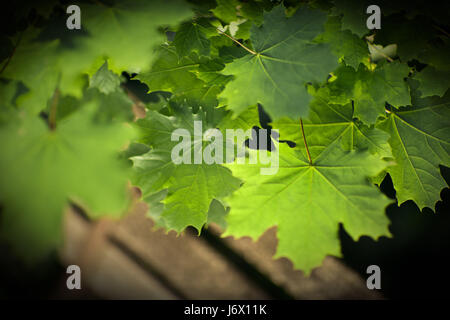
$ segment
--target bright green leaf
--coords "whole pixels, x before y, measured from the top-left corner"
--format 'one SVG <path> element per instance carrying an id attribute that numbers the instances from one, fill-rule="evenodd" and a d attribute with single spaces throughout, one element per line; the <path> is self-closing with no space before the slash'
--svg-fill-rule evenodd
<path id="1" fill-rule="evenodd" d="M 315 267 L 319 266 L 326 255 L 341 256 L 338 233 L 339 224 L 342 223 L 347 232 L 356 240 L 363 235 L 368 235 L 376 238 L 383 235 L 389 235 L 388 227 L 389 221 L 384 212 L 389 200 L 373 185 L 369 182 L 368 177 L 376 174 L 385 168 L 385 163 L 366 152 L 342 150 L 339 140 L 329 145 L 324 139 L 320 144 L 326 146 L 320 154 L 313 159 L 313 165 L 309 165 L 308 160 L 298 148 L 291 149 L 285 144 L 278 145 L 280 155 L 279 172 L 274 175 L 260 175 L 260 169 L 264 165 L 228 165 L 234 175 L 243 180 L 243 186 L 230 197 L 227 201 L 231 208 L 227 218 L 228 227 L 224 236 L 231 235 L 236 237 L 249 236 L 256 239 L 270 227 L 277 226 L 277 238 L 279 239 L 276 257 L 287 257 L 293 262 L 294 266 L 308 273 Z"/>
<path id="2" fill-rule="evenodd" d="M 439 165 L 450 166 L 450 95 L 448 91 L 446 96 L 442 98 L 432 97 L 415 101 L 412 107 L 393 110 L 385 120 L 376 126 L 390 134 L 389 142 L 397 165 L 388 168 L 387 172 L 391 175 L 399 204 L 409 200 L 414 200 L 420 209 L 427 207 L 434 209 L 435 203 L 439 200 L 440 191 L 447 186 L 439 171 Z"/>

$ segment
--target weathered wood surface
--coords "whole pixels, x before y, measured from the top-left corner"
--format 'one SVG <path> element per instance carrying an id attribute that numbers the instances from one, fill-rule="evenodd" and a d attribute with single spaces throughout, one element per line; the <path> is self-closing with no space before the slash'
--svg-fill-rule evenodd
<path id="1" fill-rule="evenodd" d="M 246 238 L 239 239 L 215 237 L 221 232 L 217 227 L 209 227 L 208 237 L 199 237 L 188 231 L 179 236 L 172 232 L 166 233 L 161 230 L 154 230 L 152 221 L 145 217 L 146 206 L 138 202 L 134 210 L 121 220 L 113 221 L 105 219 L 93 222 L 82 217 L 76 210 L 70 209 L 66 212 L 65 233 L 65 245 L 61 252 L 62 261 L 66 264 L 78 264 L 82 271 L 82 286 L 100 298 L 111 299 L 263 299 L 284 298 L 307 299 L 380 299 L 379 293 L 367 289 L 364 281 L 360 276 L 337 259 L 328 257 L 320 268 L 315 269 L 309 277 L 305 277 L 301 271 L 294 270 L 289 259 L 272 259 L 277 244 L 276 229 L 270 229 L 256 242 Z"/>

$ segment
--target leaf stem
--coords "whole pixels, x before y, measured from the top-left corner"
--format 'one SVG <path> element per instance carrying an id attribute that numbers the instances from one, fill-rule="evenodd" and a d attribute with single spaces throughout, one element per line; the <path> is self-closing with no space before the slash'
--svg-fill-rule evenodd
<path id="1" fill-rule="evenodd" d="M 22 31 L 19 35 L 18 39 L 12 50 L 10 55 L 9 55 L 7 60 L 2 67 L 0 71 L 0 74 L 2 74 L 10 62 L 15 53 L 16 49 L 20 43 L 23 32 Z"/>
<path id="2" fill-rule="evenodd" d="M 60 90 L 57 88 L 56 88 L 53 95 L 51 102 L 50 112 L 49 117 L 48 124 L 51 131 L 55 130 L 56 126 L 56 122 L 57 110 L 60 94 Z"/>
<path id="3" fill-rule="evenodd" d="M 248 48 L 244 45 L 231 36 L 229 35 L 217 28 L 217 30 L 219 33 L 224 35 L 231 39 L 231 40 L 239 45 L 243 48 L 250 53 L 254 55 L 258 55 L 256 54 L 258 53 Z"/>
<path id="4" fill-rule="evenodd" d="M 310 166 L 311 164 L 312 166 L 312 160 L 307 143 L 304 131 L 304 127 L 303 125 L 302 118 L 300 118 L 300 122 L 302 134 L 303 139 L 307 154 Z"/>

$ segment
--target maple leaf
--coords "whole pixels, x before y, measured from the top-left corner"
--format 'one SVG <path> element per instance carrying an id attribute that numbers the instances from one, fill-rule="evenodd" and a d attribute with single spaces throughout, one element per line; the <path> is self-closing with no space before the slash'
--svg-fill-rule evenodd
<path id="1" fill-rule="evenodd" d="M 176 48 L 177 53 L 181 56 L 188 56 L 191 52 L 195 52 L 201 55 L 209 55 L 210 51 L 211 43 L 207 36 L 207 35 L 211 33 L 217 34 L 216 29 L 205 19 L 199 19 L 198 21 L 192 22 L 186 22 L 182 24 L 177 31 L 174 38 L 173 42 Z"/>
<path id="2" fill-rule="evenodd" d="M 428 64 L 423 70 L 416 74 L 415 79 L 420 82 L 420 91 L 423 97 L 435 95 L 443 96 L 450 87 L 450 64 L 448 60 L 448 53 L 450 50 L 450 41 L 448 41 L 443 44 L 427 50 L 420 55 L 420 60 Z"/>
<path id="3" fill-rule="evenodd" d="M 336 99 L 336 103 L 344 103 L 354 100 L 355 116 L 364 122 L 371 124 L 375 123 L 377 117 L 385 114 L 385 106 L 386 102 L 395 107 L 405 106 L 411 104 L 411 99 L 409 89 L 405 79 L 409 73 L 409 69 L 407 65 L 396 62 L 390 63 L 381 63 L 372 71 L 361 63 L 356 73 L 351 67 L 342 67 L 335 71 L 337 79 L 330 84 L 330 90 L 340 93 Z"/>
<path id="4" fill-rule="evenodd" d="M 149 91 L 168 91 L 177 94 L 183 94 L 197 90 L 203 86 L 204 82 L 197 78 L 193 72 L 198 70 L 199 66 L 199 63 L 190 57 L 179 57 L 174 48 L 165 45 L 158 48 L 157 58 L 150 71 L 139 74 L 136 78 L 149 85 Z"/>
<path id="5" fill-rule="evenodd" d="M 264 21 L 261 27 L 252 26 L 250 39 L 253 45 L 254 51 L 226 65 L 223 74 L 234 76 L 234 80 L 229 82 L 219 96 L 226 100 L 228 108 L 239 114 L 249 106 L 257 103 L 261 103 L 269 115 L 274 119 L 284 116 L 298 117 L 307 114 L 310 97 L 307 92 L 306 83 L 310 81 L 324 81 L 329 73 L 337 66 L 337 60 L 331 52 L 329 46 L 323 43 L 314 43 L 312 40 L 323 31 L 326 15 L 320 11 L 301 8 L 290 18 L 286 17 L 281 6 L 264 15 Z"/>
<path id="6" fill-rule="evenodd" d="M 224 197 L 239 187 L 239 181 L 231 175 L 228 169 L 218 164 L 183 164 L 177 165 L 173 164 L 170 155 L 170 151 L 166 152 L 157 150 L 152 150 L 146 154 L 132 158 L 136 170 L 148 184 L 151 180 L 150 176 L 158 176 L 163 182 L 158 180 L 156 185 L 167 189 L 167 196 L 161 201 L 164 205 L 164 210 L 161 215 L 164 220 L 164 224 L 168 230 L 174 229 L 178 232 L 182 231 L 188 226 L 193 226 L 200 232 L 201 228 L 208 220 L 207 214 L 212 200 L 217 197 Z M 155 192 L 144 194 L 144 199 Z M 138 187 L 142 185 L 138 180 L 137 183 Z"/>
<path id="7" fill-rule="evenodd" d="M 414 200 L 420 209 L 427 207 L 434 209 L 435 204 L 439 199 L 440 191 L 448 185 L 440 174 L 439 165 L 450 166 L 449 154 L 450 150 L 450 92 L 448 91 L 444 98 L 434 97 L 413 100 L 413 107 L 403 108 L 392 110 L 386 119 L 377 124 L 377 128 L 385 131 L 391 135 L 389 141 L 397 165 L 387 168 L 387 172 L 391 175 L 396 192 L 396 196 L 400 204 L 408 200 Z"/>
<path id="8" fill-rule="evenodd" d="M 3 206 L 1 236 L 10 242 L 14 249 L 30 262 L 43 258 L 52 250 L 61 244 L 62 217 L 64 208 L 72 201 L 82 206 L 91 217 L 96 218 L 99 214 L 120 217 L 128 203 L 127 186 L 128 172 L 117 158 L 117 152 L 133 135 L 133 130 L 119 123 L 101 123 L 93 121 L 96 104 L 90 103 L 77 112 L 59 122 L 56 130 L 50 130 L 41 118 L 26 116 L 19 122 L 12 122 L 0 128 L 0 146 L 2 150 L 0 161 L 0 169 L 2 178 L 0 182 L 0 200 Z"/>
<path id="9" fill-rule="evenodd" d="M 328 88 L 322 88 L 312 93 L 314 98 L 310 105 L 310 113 L 309 117 L 303 120 L 305 134 L 308 139 L 309 149 L 313 157 L 321 153 L 326 146 L 319 143 L 325 140 L 331 142 L 340 139 L 343 150 L 362 150 L 367 149 L 372 154 L 378 157 L 379 159 L 392 157 L 391 148 L 388 141 L 390 135 L 373 126 L 368 126 L 363 123 L 354 117 L 354 111 L 351 103 L 344 105 L 338 105 L 330 102 L 330 94 Z M 282 118 L 272 123 L 273 129 L 279 129 L 280 139 L 292 141 L 299 145 L 304 145 L 302 133 L 299 129 L 299 119 L 295 120 L 288 118 Z"/>
<path id="10" fill-rule="evenodd" d="M 366 25 L 366 21 L 368 17 L 366 13 L 367 7 L 371 4 L 366 1 L 356 0 L 339 1 L 335 0 L 334 3 L 335 7 L 333 10 L 334 14 L 342 15 L 342 30 L 349 30 L 355 34 L 360 37 L 370 32 Z"/>
<path id="11" fill-rule="evenodd" d="M 152 67 L 149 71 L 139 74 L 136 78 L 149 85 L 149 92 L 160 91 L 167 91 L 174 94 L 174 100 L 192 105 L 198 105 L 206 107 L 214 107 L 218 105 L 217 95 L 220 91 L 228 79 L 216 72 L 223 68 L 223 65 L 216 60 L 205 58 L 201 58 L 194 54 L 187 56 L 180 57 L 177 53 L 174 47 L 164 45 L 158 48 L 157 58 Z"/>
<path id="12" fill-rule="evenodd" d="M 57 40 L 41 43 L 33 40 L 38 34 L 38 30 L 32 29 L 24 33 L 20 38 L 15 41 L 17 44 L 14 53 L 3 71 L 2 76 L 8 79 L 20 81 L 30 90 L 17 98 L 18 105 L 29 112 L 38 113 L 47 106 L 47 101 L 52 95 L 58 82 L 58 64 L 59 60 L 55 53 L 59 44 Z M 64 90 L 80 97 L 81 89 L 76 95 L 75 90 L 67 88 L 62 84 Z M 70 72 L 71 65 L 67 65 L 66 72 Z M 31 62 L 39 62 L 37 63 L 29 63 Z"/>
<path id="13" fill-rule="evenodd" d="M 427 66 L 425 69 L 418 73 L 415 79 L 421 83 L 420 90 L 424 97 L 436 95 L 439 96 L 443 96 L 450 87 L 450 70 L 439 70 L 431 66 Z"/>
<path id="14" fill-rule="evenodd" d="M 165 39 L 164 33 L 158 31 L 158 26 L 173 25 L 184 20 L 192 15 L 188 5 L 180 0 L 157 0 L 153 1 L 137 0 L 119 1 L 112 6 L 101 6 L 87 3 L 80 6 L 83 16 L 83 27 L 93 36 L 80 39 L 80 44 L 100 57 L 104 57 L 108 59 L 112 71 L 119 73 L 125 70 L 132 72 L 139 72 L 148 69 L 152 61 L 152 55 L 150 54 L 156 45 L 162 43 Z"/>
<path id="15" fill-rule="evenodd" d="M 239 4 L 239 1 L 235 0 L 216 0 L 217 4 L 216 8 L 215 8 L 211 10 L 214 14 L 217 17 L 223 21 L 227 23 L 237 20 L 237 12 L 236 8 Z"/>
<path id="16" fill-rule="evenodd" d="M 193 120 L 202 121 L 202 131 L 219 126 L 225 129 L 227 122 L 228 117 L 217 117 L 208 115 L 211 110 L 193 115 L 185 110 L 178 113 L 174 116 L 169 117 L 150 110 L 145 118 L 136 122 L 140 132 L 140 141 L 154 148 L 145 154 L 131 158 L 134 165 L 135 177 L 132 182 L 141 188 L 144 200 L 155 206 L 159 203 L 164 203 L 163 207 L 159 206 L 158 212 L 152 216 L 157 218 L 158 225 L 181 232 L 189 225 L 194 226 L 199 232 L 208 219 L 208 212 L 213 199 L 224 197 L 239 187 L 239 180 L 233 177 L 230 171 L 221 164 L 207 164 L 203 162 L 199 164 L 175 164 L 171 158 L 172 148 L 179 142 L 171 140 L 171 135 L 174 130 L 181 128 L 188 130 L 193 138 L 194 136 Z M 257 120 L 251 121 L 249 115 L 245 114 L 240 124 L 247 122 L 250 129 Z M 192 140 L 192 153 L 202 152 L 195 140 Z M 249 112 L 255 120 L 255 111 Z M 162 189 L 167 189 L 167 193 L 161 193 Z M 199 145 L 207 145 L 208 143 L 203 142 Z M 213 112 L 221 112 L 219 109 Z"/>
<path id="17" fill-rule="evenodd" d="M 83 89 L 83 94 L 81 98 L 77 98 L 70 95 L 60 96 L 58 105 L 56 109 L 56 114 L 55 119 L 57 124 L 62 119 L 77 111 L 82 106 L 88 104 L 94 104 L 98 105 L 98 109 L 94 116 L 96 122 L 107 122 L 116 121 L 120 122 L 127 121 L 132 121 L 134 117 L 132 109 L 133 102 L 124 91 L 120 88 L 120 77 L 108 69 L 107 61 L 102 66 L 90 80 L 90 86 Z M 49 103 L 47 107 L 43 110 L 43 114 L 49 115 L 51 112 L 52 103 Z"/>
<path id="18" fill-rule="evenodd" d="M 90 79 L 90 87 L 96 88 L 101 92 L 105 94 L 111 93 L 117 90 L 120 85 L 120 77 L 108 69 L 108 64 L 106 61 L 100 68 Z"/>
<path id="19" fill-rule="evenodd" d="M 116 2 L 113 6 L 85 3 L 81 4 L 83 32 L 68 34 L 67 28 L 61 28 L 62 34 L 50 37 L 47 33 L 56 28 L 38 29 L 32 26 L 14 38 L 15 50 L 2 75 L 7 78 L 22 81 L 30 91 L 19 97 L 21 107 L 37 113 L 45 108 L 56 87 L 64 94 L 70 94 L 80 99 L 85 83 L 85 76 L 94 74 L 107 58 L 111 71 L 121 75 L 121 71 L 136 72 L 148 69 L 154 57 L 151 53 L 156 45 L 164 41 L 165 35 L 158 31 L 158 26 L 178 23 L 192 14 L 188 5 L 180 0 L 156 1 L 128 1 Z M 73 51 L 73 47 L 79 48 Z"/>
<path id="20" fill-rule="evenodd" d="M 253 22 L 259 25 L 263 22 L 263 9 L 270 11 L 274 4 L 269 1 L 251 0 L 242 1 L 234 0 L 216 0 L 217 4 L 215 8 L 211 10 L 216 17 L 228 24 L 231 25 L 238 20 L 243 18 Z"/>
<path id="21" fill-rule="evenodd" d="M 311 166 L 299 147 L 291 148 L 284 144 L 276 144 L 280 157 L 278 174 L 272 175 L 260 175 L 261 164 L 255 165 L 249 164 L 245 165 L 233 164 L 227 165 L 236 177 L 242 179 L 243 185 L 226 200 L 231 209 L 226 219 L 228 226 L 223 236 L 231 235 L 236 237 L 249 236 L 256 239 L 270 227 L 277 226 L 278 247 L 275 257 L 287 257 L 293 262 L 294 266 L 308 273 L 320 264 L 326 255 L 341 256 L 338 233 L 340 222 L 355 240 L 364 235 L 375 237 L 389 235 L 388 226 L 389 221 L 384 212 L 389 200 L 373 185 L 369 182 L 368 177 L 375 175 L 386 167 L 385 162 L 364 151 L 343 151 L 339 139 L 329 144 L 326 139 L 307 139 L 316 140 L 318 145 L 311 145 L 312 149 L 318 147 L 323 150 L 314 158 Z M 254 149 L 249 152 L 259 152 Z"/>
<path id="22" fill-rule="evenodd" d="M 208 213 L 208 219 L 207 224 L 215 223 L 216 224 L 223 230 L 225 230 L 227 226 L 226 219 L 226 217 L 228 213 L 230 208 L 228 207 L 224 207 L 223 203 L 215 199 L 214 199 L 211 203 Z"/>
<path id="23" fill-rule="evenodd" d="M 325 33 L 320 36 L 320 39 L 326 43 L 330 44 L 333 52 L 338 58 L 342 58 L 346 65 L 352 66 L 356 71 L 360 63 L 368 63 L 369 57 L 369 53 L 367 45 L 364 41 L 348 30 L 341 31 L 341 18 L 331 15 L 325 25 Z"/>
<path id="24" fill-rule="evenodd" d="M 13 10 L 5 12 L 12 22 L 5 24 L 5 36 L 0 36 L 0 147 L 3 151 L 0 164 L 1 233 L 24 258 L 30 260 L 42 257 L 60 243 L 61 212 L 70 202 L 82 206 L 92 218 L 104 215 L 120 216 L 129 201 L 124 187 L 129 176 L 142 189 L 143 200 L 149 204 L 148 216 L 155 220 L 155 225 L 180 232 L 190 224 L 199 230 L 206 224 L 215 222 L 232 235 L 257 237 L 272 226 L 278 226 L 279 246 L 277 255 L 290 257 L 296 266 L 308 272 L 328 254 L 340 255 L 338 232 L 340 223 L 352 237 L 389 235 L 384 208 L 389 202 L 372 183 L 380 184 L 388 172 L 392 178 L 399 204 L 412 198 L 420 208 L 434 207 L 441 191 L 447 185 L 440 173 L 449 163 L 449 78 L 447 15 L 448 1 L 431 6 L 425 1 L 411 3 L 406 0 L 377 2 L 382 11 L 381 30 L 371 31 L 366 27 L 368 1 L 314 1 L 298 5 L 297 1 L 239 0 L 196 1 L 156 0 L 97 1 L 80 3 L 82 30 L 65 29 L 67 15 L 57 0 L 44 5 L 28 0 L 20 0 Z M 193 121 L 201 121 L 203 130 L 217 128 L 224 134 L 229 129 L 249 129 L 269 121 L 263 107 L 272 119 L 273 151 L 279 152 L 281 159 L 278 173 L 272 176 L 260 175 L 262 165 L 231 163 L 226 164 L 174 164 L 170 153 L 178 142 L 170 139 L 174 130 L 183 128 L 193 138 Z M 123 148 L 135 131 L 122 123 L 135 119 L 130 107 L 140 98 L 148 111 L 147 117 L 132 125 L 139 133 L 137 140 Z M 249 157 L 264 151 L 245 147 L 256 139 L 253 133 L 232 154 Z M 195 137 L 191 149 L 196 155 L 213 144 L 206 137 Z M 129 96 L 121 89 L 122 71 L 138 76 L 126 84 Z M 19 20 L 29 25 L 25 30 Z M 147 84 L 151 94 L 144 93 Z"/>

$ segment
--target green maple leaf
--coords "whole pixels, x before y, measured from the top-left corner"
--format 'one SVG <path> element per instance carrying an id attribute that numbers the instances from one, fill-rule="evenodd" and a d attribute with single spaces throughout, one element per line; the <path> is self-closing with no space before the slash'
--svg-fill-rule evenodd
<path id="1" fill-rule="evenodd" d="M 239 5 L 239 1 L 235 0 L 216 0 L 217 4 L 217 7 L 211 10 L 217 18 L 218 18 L 227 23 L 237 20 L 237 8 L 235 8 Z"/>
<path id="2" fill-rule="evenodd" d="M 231 25 L 232 23 L 237 21 L 243 18 L 253 22 L 258 25 L 262 24 L 263 18 L 263 9 L 269 10 L 273 7 L 273 3 L 268 0 L 261 1 L 259 0 L 247 0 L 243 1 L 233 0 L 217 0 L 217 7 L 211 10 L 215 16 L 226 23 Z"/>
<path id="3" fill-rule="evenodd" d="M 358 79 L 355 84 L 354 95 L 355 115 L 365 122 L 370 123 L 374 123 L 379 115 L 384 115 L 384 108 L 386 102 L 396 107 L 404 106 L 410 104 L 411 100 L 408 86 L 404 79 L 408 75 L 409 69 L 407 65 L 394 62 L 377 67 L 374 71 L 370 71 L 366 68 L 362 66 L 358 69 Z"/>
<path id="4" fill-rule="evenodd" d="M 218 75 L 217 71 L 223 68 L 223 65 L 216 60 L 212 60 L 207 58 L 199 58 L 195 53 L 188 56 L 180 57 L 176 52 L 175 48 L 165 45 L 159 48 L 158 53 L 158 58 L 154 63 L 150 71 L 144 72 L 138 75 L 137 78 L 149 86 L 149 92 L 160 91 L 167 91 L 173 93 L 176 100 L 183 103 L 185 102 L 192 105 L 199 105 L 207 107 L 214 107 L 218 104 L 217 95 L 228 79 L 222 75 Z"/>
<path id="5" fill-rule="evenodd" d="M 93 63 L 93 57 L 91 57 L 89 52 L 76 50 L 72 51 L 63 48 L 61 39 L 42 41 L 39 40 L 41 30 L 33 28 L 29 28 L 20 36 L 15 39 L 16 47 L 12 56 L 5 68 L 2 74 L 5 78 L 20 81 L 26 86 L 27 90 L 17 98 L 17 104 L 23 109 L 36 114 L 46 108 L 48 100 L 51 98 L 56 87 L 64 94 L 68 94 L 81 99 L 83 89 L 86 83 L 86 72 Z M 93 73 L 98 70 L 96 68 Z"/>
<path id="6" fill-rule="evenodd" d="M 450 42 L 447 38 L 440 43 L 433 46 L 429 46 L 420 53 L 419 59 L 423 62 L 436 68 L 446 70 L 450 70 L 450 63 L 448 60 L 448 53 L 450 49 Z"/>
<path id="7" fill-rule="evenodd" d="M 210 116 L 211 109 L 205 114 L 200 113 L 193 115 L 189 112 L 180 110 L 175 116 L 168 117 L 153 111 L 149 111 L 145 119 L 137 121 L 137 125 L 140 131 L 140 141 L 154 148 L 143 155 L 132 157 L 135 173 L 134 184 L 141 188 L 144 200 L 148 202 L 152 207 L 156 207 L 157 213 L 152 214 L 157 220 L 158 225 L 181 232 L 188 226 L 193 226 L 200 231 L 202 227 L 208 220 L 208 212 L 213 199 L 224 197 L 239 187 L 239 180 L 233 177 L 230 171 L 221 164 L 207 164 L 203 162 L 199 164 L 175 164 L 171 158 L 171 153 L 174 146 L 178 144 L 178 141 L 171 141 L 171 135 L 174 130 L 184 128 L 194 137 L 193 120 L 202 121 L 203 131 L 220 126 L 221 128 L 226 127 L 226 123 L 227 116 Z M 246 123 L 250 128 L 257 123 L 249 121 L 251 113 L 255 118 L 254 109 L 244 115 L 241 124 Z M 193 162 L 194 154 L 201 151 L 192 139 L 191 159 Z M 200 145 L 206 146 L 208 142 L 201 142 Z M 223 109 L 215 112 L 223 113 Z M 164 203 L 162 207 L 157 203 Z M 166 189 L 165 193 L 160 193 Z"/>
<path id="8" fill-rule="evenodd" d="M 338 1 L 334 1 L 335 8 L 333 9 L 335 14 L 342 15 L 342 30 L 349 30 L 355 34 L 360 37 L 370 32 L 366 25 L 366 21 L 369 16 L 366 12 L 367 7 L 371 4 L 366 1 L 356 0 Z"/>
<path id="9" fill-rule="evenodd" d="M 135 118 L 132 110 L 133 102 L 126 94 L 117 87 L 116 90 L 108 94 L 101 93 L 99 90 L 92 88 L 85 90 L 83 98 L 79 100 L 71 98 L 70 96 L 62 98 L 70 101 L 69 103 L 61 105 L 58 109 L 57 119 L 61 111 L 62 114 L 66 111 L 70 113 L 76 110 L 72 107 L 86 103 L 93 102 L 99 105 L 98 111 L 95 115 L 95 120 L 101 122 L 106 122 L 115 121 L 122 122 L 126 121 L 130 122 Z M 67 110 L 68 106 L 70 110 Z"/>
<path id="10" fill-rule="evenodd" d="M 19 98 L 20 106 L 32 112 L 38 113 L 45 108 L 56 87 L 64 94 L 70 94 L 80 99 L 85 83 L 85 74 L 93 75 L 107 58 L 110 70 L 120 75 L 122 71 L 136 72 L 148 69 L 153 59 L 152 51 L 156 45 L 162 43 L 165 39 L 164 34 L 158 31 L 158 26 L 175 24 L 189 17 L 191 13 L 187 4 L 181 1 L 172 0 L 166 1 L 141 1 L 120 1 L 111 6 L 96 3 L 92 4 L 86 3 L 80 4 L 83 32 L 68 34 L 66 29 L 61 27 L 64 32 L 50 40 L 43 40 L 47 35 L 45 30 L 30 28 L 14 39 L 16 47 L 12 56 L 2 75 L 7 78 L 22 81 L 29 90 Z"/>
<path id="11" fill-rule="evenodd" d="M 235 60 L 226 66 L 222 73 L 234 76 L 234 80 L 229 82 L 220 96 L 226 100 L 229 109 L 234 110 L 238 114 L 249 106 L 257 103 L 261 103 L 270 116 L 274 119 L 284 116 L 297 117 L 307 114 L 310 97 L 307 92 L 306 85 L 309 81 L 323 82 L 329 73 L 338 65 L 327 44 L 313 42 L 312 40 L 323 31 L 326 15 L 320 11 L 301 8 L 290 18 L 286 18 L 283 9 L 279 6 L 270 12 L 264 14 L 264 21 L 261 27 L 252 26 L 250 38 L 254 48 L 254 52 Z"/>
<path id="12" fill-rule="evenodd" d="M 236 237 L 249 236 L 256 239 L 270 227 L 277 226 L 278 247 L 276 257 L 288 257 L 296 267 L 307 273 L 320 264 L 326 255 L 340 256 L 340 249 L 338 233 L 340 222 L 355 240 L 364 235 L 375 237 L 390 234 L 387 227 L 389 222 L 383 210 L 390 201 L 366 178 L 376 174 L 385 168 L 385 162 L 364 151 L 343 151 L 338 140 L 330 144 L 325 140 L 307 138 L 318 141 L 318 146 L 311 144 L 312 148 L 321 147 L 322 151 L 313 158 L 313 165 L 309 164 L 308 159 L 298 147 L 291 149 L 285 144 L 276 145 L 279 151 L 279 171 L 274 175 L 260 175 L 260 168 L 265 165 L 238 164 L 226 165 L 232 170 L 233 175 L 243 180 L 243 184 L 227 201 L 231 209 L 226 219 L 228 226 L 224 236 L 232 235 Z"/>
<path id="13" fill-rule="evenodd" d="M 424 69 L 415 76 L 415 79 L 420 82 L 420 91 L 423 97 L 435 95 L 443 96 L 450 87 L 450 63 L 448 60 L 448 53 L 450 50 L 450 41 L 446 41 L 443 45 L 438 45 L 432 48 L 427 48 L 429 49 L 420 55 L 420 60 L 428 64 Z"/>
<path id="14" fill-rule="evenodd" d="M 230 112 L 223 116 L 218 123 L 218 128 L 224 132 L 228 129 L 239 129 L 246 130 L 251 129 L 259 124 L 259 120 L 258 107 L 257 105 L 250 107 L 242 113 L 238 115 L 238 117 L 234 116 L 233 112 Z"/>
<path id="15" fill-rule="evenodd" d="M 82 97 L 78 99 L 70 95 L 60 96 L 55 118 L 57 123 L 78 110 L 82 106 L 91 103 L 98 105 L 98 111 L 94 114 L 95 121 L 104 122 L 119 121 L 117 122 L 131 121 L 135 118 L 132 110 L 133 102 L 124 91 L 120 88 L 120 77 L 108 70 L 106 61 L 101 68 L 97 71 L 91 79 L 89 87 L 84 88 Z M 51 113 L 51 102 L 43 112 L 48 115 Z"/>
<path id="16" fill-rule="evenodd" d="M 212 223 L 214 223 L 218 225 L 222 230 L 225 230 L 227 226 L 226 219 L 226 217 L 229 211 L 229 207 L 225 208 L 223 204 L 219 201 L 215 199 L 211 202 L 211 204 L 208 213 L 208 222 L 207 220 L 208 225 Z"/>
<path id="17" fill-rule="evenodd" d="M 310 114 L 308 118 L 303 120 L 305 134 L 311 147 L 309 149 L 313 157 L 321 153 L 326 146 L 319 143 L 322 141 L 329 141 L 329 143 L 339 140 L 341 141 L 341 147 L 345 150 L 362 150 L 367 149 L 372 154 L 378 157 L 379 159 L 392 157 L 390 145 L 388 144 L 389 135 L 381 130 L 374 127 L 366 125 L 354 117 L 354 112 L 351 103 L 344 105 L 339 105 L 330 103 L 329 91 L 325 88 L 321 88 L 317 92 L 313 93 L 314 99 L 310 105 Z M 295 120 L 288 118 L 283 118 L 276 121 L 272 124 L 273 128 L 279 130 L 280 139 L 292 141 L 301 146 L 304 143 L 299 120 Z"/>
<path id="18" fill-rule="evenodd" d="M 424 97 L 436 95 L 439 96 L 443 96 L 450 87 L 450 70 L 439 70 L 431 66 L 428 66 L 420 72 L 417 75 L 414 79 L 418 80 L 421 84 L 419 89 Z"/>
<path id="19" fill-rule="evenodd" d="M 22 36 L 20 40 L 16 40 L 17 45 L 13 55 L 3 71 L 2 76 L 8 79 L 20 81 L 30 90 L 19 97 L 18 104 L 23 108 L 34 113 L 38 113 L 46 107 L 47 101 L 52 95 L 58 82 L 58 69 L 56 61 L 59 61 L 55 53 L 58 46 L 58 40 L 42 43 L 40 43 L 32 40 L 37 36 L 38 30 L 30 30 Z"/>
<path id="20" fill-rule="evenodd" d="M 198 21 L 190 22 L 186 22 L 181 25 L 177 31 L 173 41 L 176 48 L 177 53 L 181 56 L 188 56 L 191 52 L 195 52 L 201 55 L 209 55 L 210 51 L 211 43 L 207 36 L 208 33 L 214 32 L 214 34 L 218 34 L 216 30 L 206 19 L 199 19 Z"/>
<path id="21" fill-rule="evenodd" d="M 80 40 L 80 45 L 93 52 L 99 57 L 105 57 L 109 59 L 110 67 L 114 72 L 119 73 L 124 70 L 132 72 L 138 72 L 148 69 L 152 61 L 151 53 L 155 46 L 165 41 L 165 35 L 157 30 L 159 26 L 174 25 L 188 18 L 192 15 L 188 5 L 180 0 L 157 0 L 153 1 L 137 0 L 118 1 L 112 7 L 86 3 L 80 6 L 83 16 L 83 27 L 90 33 L 91 37 L 85 37 Z"/>
<path id="22" fill-rule="evenodd" d="M 108 64 L 106 61 L 100 68 L 90 79 L 90 87 L 96 88 L 101 92 L 105 94 L 111 93 L 117 90 L 120 85 L 120 77 L 108 69 Z"/>
<path id="23" fill-rule="evenodd" d="M 346 65 L 352 66 L 356 71 L 360 63 L 369 63 L 369 53 L 367 45 L 363 40 L 348 30 L 341 31 L 341 19 L 336 16 L 330 16 L 325 25 L 325 32 L 321 37 L 325 43 L 330 43 L 333 52 L 338 58 L 342 58 Z"/>
<path id="24" fill-rule="evenodd" d="M 117 157 L 117 152 L 133 135 L 132 129 L 119 123 L 100 123 L 92 120 L 97 107 L 92 103 L 85 106 L 78 112 L 60 121 L 56 129 L 51 132 L 41 118 L 21 115 L 21 121 L 2 126 L 0 130 L 0 146 L 2 150 L 0 161 L 0 201 L 2 205 L 1 237 L 9 241 L 20 255 L 30 261 L 38 260 L 60 245 L 61 239 L 63 209 L 72 201 L 80 205 L 94 218 L 100 215 L 121 216 L 128 203 L 127 186 L 128 171 Z"/>
<path id="25" fill-rule="evenodd" d="M 450 95 L 448 91 L 444 98 L 432 97 L 413 100 L 413 107 L 403 108 L 399 110 L 393 110 L 386 119 L 381 122 L 376 126 L 390 134 L 389 142 L 397 165 L 388 168 L 387 172 L 391 175 L 396 192 L 397 198 L 400 204 L 408 200 L 414 200 L 420 209 L 427 207 L 434 209 L 435 204 L 440 198 L 440 190 L 448 185 L 440 174 L 439 165 L 450 166 L 449 154 L 450 150 Z"/>
<path id="26" fill-rule="evenodd" d="M 158 91 L 169 91 L 176 95 L 193 95 L 195 96 L 204 85 L 203 81 L 197 78 L 193 71 L 197 71 L 199 67 L 198 61 L 194 61 L 191 57 L 186 57 L 180 58 L 173 47 L 167 46 L 161 46 L 158 50 L 158 57 L 150 71 L 139 74 L 136 78 L 150 86 L 149 87 L 149 92 Z"/>
<path id="27" fill-rule="evenodd" d="M 132 158 L 135 168 L 142 178 L 149 182 L 152 176 L 157 175 L 159 179 L 164 180 L 164 183 L 160 186 L 167 188 L 167 196 L 161 201 L 164 205 L 164 210 L 161 215 L 167 229 L 172 229 L 181 232 L 188 226 L 194 226 L 199 232 L 208 219 L 207 214 L 212 200 L 217 197 L 224 197 L 239 187 L 239 181 L 232 176 L 228 169 L 220 165 L 196 164 L 187 164 L 176 165 L 172 163 L 170 156 L 170 151 L 166 152 L 157 150 L 152 150 L 146 154 Z M 155 194 L 154 193 L 144 194 L 144 199 Z M 141 184 L 138 180 L 136 185 L 141 186 Z M 158 184 L 163 181 L 157 181 Z"/>
<path id="28" fill-rule="evenodd" d="M 339 97 L 336 97 L 336 103 L 345 103 L 354 100 L 355 116 L 364 122 L 371 124 L 375 123 L 377 117 L 385 114 L 385 106 L 386 102 L 395 107 L 405 106 L 411 104 L 411 99 L 409 89 L 405 79 L 409 72 L 408 66 L 397 62 L 379 64 L 372 72 L 365 66 L 361 64 L 357 72 L 348 67 L 342 67 L 335 72 L 337 79 L 330 84 L 331 90 L 338 93 Z"/>

